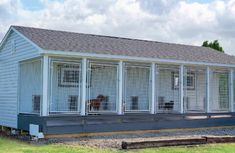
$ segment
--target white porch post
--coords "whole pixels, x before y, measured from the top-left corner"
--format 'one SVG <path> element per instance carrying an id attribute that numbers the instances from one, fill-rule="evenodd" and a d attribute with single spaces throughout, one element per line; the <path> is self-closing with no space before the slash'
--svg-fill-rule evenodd
<path id="1" fill-rule="evenodd" d="M 233 82 L 234 75 L 234 71 L 232 68 L 230 71 L 230 77 L 229 75 L 230 80 L 229 83 L 230 81 L 229 85 L 230 83 L 229 90 L 229 96 L 230 106 L 229 104 L 230 108 L 230 112 L 234 112 L 234 80 Z"/>
<path id="2" fill-rule="evenodd" d="M 151 92 L 152 90 L 151 99 L 151 109 L 150 113 L 153 114 L 155 114 L 155 108 L 156 110 L 155 103 L 155 86 L 156 72 L 156 68 L 155 70 L 156 66 L 155 63 L 152 63 L 151 68 L 151 76 L 152 74 L 151 78 L 152 82 L 151 83 L 151 90 L 152 88 Z"/>
<path id="3" fill-rule="evenodd" d="M 42 116 L 47 116 L 48 114 L 48 95 L 49 83 L 48 79 L 49 81 L 49 57 L 46 55 L 43 56 L 42 71 L 43 78 L 42 81 L 42 87 L 43 85 L 42 90 L 43 90 L 42 93 L 43 93 L 42 98 L 41 115 Z"/>
<path id="4" fill-rule="evenodd" d="M 81 92 L 82 90 L 81 95 L 82 93 L 81 100 L 81 115 L 84 116 L 86 115 L 86 87 L 87 71 L 87 60 L 88 59 L 84 58 L 82 60 L 82 81 Z"/>
<path id="5" fill-rule="evenodd" d="M 206 71 L 206 112 L 209 113 L 210 111 L 210 68 L 211 67 L 207 66 Z"/>
<path id="6" fill-rule="evenodd" d="M 121 115 L 122 115 L 124 110 L 123 109 L 123 61 L 119 61 L 118 70 L 118 75 L 119 75 L 118 79 L 119 77 L 118 82 L 118 90 L 119 88 L 118 93 L 118 114 Z"/>
<path id="7" fill-rule="evenodd" d="M 180 92 L 179 90 L 180 94 L 180 113 L 183 114 L 184 112 L 184 65 L 180 65 L 180 71 L 179 78 L 180 76 L 179 81 L 179 88 Z"/>

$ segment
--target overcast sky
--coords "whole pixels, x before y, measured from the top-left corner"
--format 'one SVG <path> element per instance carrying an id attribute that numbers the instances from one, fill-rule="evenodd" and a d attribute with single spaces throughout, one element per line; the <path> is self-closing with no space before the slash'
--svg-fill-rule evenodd
<path id="1" fill-rule="evenodd" d="M 235 55 L 235 0 L 149 0 L 66 0 L 0 0 L 0 39 L 2 39 L 10 25 L 20 25 L 61 30 L 107 35 L 153 40 L 166 42 L 197 45 L 201 45 L 204 40 L 213 40 L 218 39 L 224 48 L 226 53 Z"/>

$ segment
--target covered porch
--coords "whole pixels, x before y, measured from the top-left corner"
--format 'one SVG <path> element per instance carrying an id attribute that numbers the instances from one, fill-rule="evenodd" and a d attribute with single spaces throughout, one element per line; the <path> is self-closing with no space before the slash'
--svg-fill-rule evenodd
<path id="1" fill-rule="evenodd" d="M 160 62 L 130 61 L 89 58 L 73 58 L 46 56 L 38 58 L 23 61 L 19 64 L 20 70 L 19 85 L 19 105 L 18 126 L 20 129 L 29 130 L 29 124 L 38 124 L 43 132 L 49 134 L 85 132 L 96 132 L 99 126 L 102 130 L 98 132 L 125 130 L 148 130 L 170 128 L 179 128 L 213 126 L 229 126 L 234 124 L 234 74 L 233 67 L 214 65 Z"/>
<path id="2" fill-rule="evenodd" d="M 85 115 L 116 114 L 121 115 L 131 113 L 146 113 L 150 114 L 165 113 L 181 114 L 188 113 L 218 113 L 233 112 L 234 100 L 234 85 L 233 87 L 234 73 L 233 68 L 227 67 L 208 65 L 179 64 L 175 63 L 153 62 L 122 61 L 80 58 L 60 58 L 44 56 L 44 57 L 36 59 L 24 61 L 20 62 L 19 93 L 19 113 L 26 114 L 34 114 L 44 116 L 70 114 Z"/>

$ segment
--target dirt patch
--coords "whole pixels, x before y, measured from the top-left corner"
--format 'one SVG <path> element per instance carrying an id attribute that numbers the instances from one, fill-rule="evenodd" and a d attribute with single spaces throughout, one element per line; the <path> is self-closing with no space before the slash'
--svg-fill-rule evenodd
<path id="1" fill-rule="evenodd" d="M 170 136 L 172 137 L 155 137 L 137 138 L 133 138 L 117 139 L 111 138 L 113 139 L 108 138 L 102 139 L 101 138 L 95 139 L 90 138 L 77 140 L 73 141 L 67 141 L 63 142 L 63 144 L 74 145 L 79 145 L 92 147 L 103 148 L 116 148 L 121 149 L 122 147 L 122 143 L 123 141 L 132 142 L 150 141 L 163 140 L 170 140 L 179 139 L 196 138 L 200 138 L 200 136 L 184 136 L 178 137 L 180 136 L 174 137 Z"/>

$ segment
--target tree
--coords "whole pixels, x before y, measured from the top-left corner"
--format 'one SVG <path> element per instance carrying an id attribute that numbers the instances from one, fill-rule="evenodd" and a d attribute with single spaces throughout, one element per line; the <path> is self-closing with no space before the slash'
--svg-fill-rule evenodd
<path id="1" fill-rule="evenodd" d="M 209 47 L 218 51 L 224 53 L 224 51 L 222 47 L 220 45 L 218 41 L 219 40 L 215 40 L 212 42 L 204 41 L 202 45 L 204 47 Z"/>

